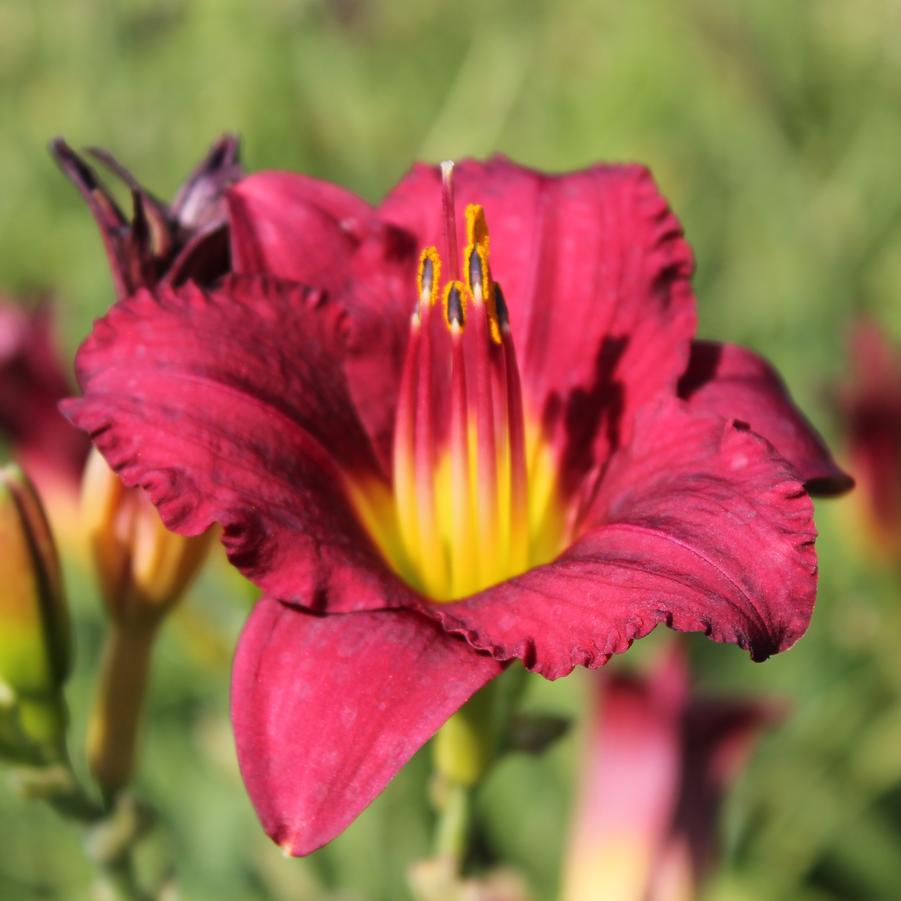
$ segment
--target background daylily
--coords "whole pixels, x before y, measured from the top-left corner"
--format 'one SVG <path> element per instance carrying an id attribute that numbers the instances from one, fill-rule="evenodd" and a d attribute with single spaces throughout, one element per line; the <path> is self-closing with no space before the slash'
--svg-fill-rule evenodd
<path id="1" fill-rule="evenodd" d="M 837 401 L 850 463 L 861 488 L 858 503 L 862 505 L 870 547 L 895 560 L 901 559 L 901 352 L 873 321 L 860 321 L 855 327 L 849 341 L 849 377 L 838 393 Z"/>
<path id="2" fill-rule="evenodd" d="M 699 697 L 692 691 L 686 656 L 678 645 L 671 646 L 647 676 L 598 675 L 592 685 L 591 707 L 572 830 L 566 852 L 561 898 L 565 901 L 688 901 L 699 896 L 702 880 L 714 866 L 717 818 L 724 793 L 739 774 L 763 728 L 778 721 L 783 713 L 776 704 L 753 700 Z"/>
<path id="3" fill-rule="evenodd" d="M 692 343 L 695 323 L 691 254 L 675 218 L 641 166 L 599 166 L 562 176 L 547 176 L 499 159 L 458 166 L 453 187 L 434 167 L 417 166 L 377 209 L 333 185 L 286 173 L 264 173 L 241 180 L 227 193 L 233 274 L 207 292 L 192 284 L 139 292 L 116 305 L 83 346 L 76 361 L 84 396 L 65 407 L 128 484 L 146 488 L 170 529 L 195 535 L 219 521 L 230 559 L 266 592 L 245 627 L 234 666 L 232 717 L 244 780 L 265 829 L 290 854 L 308 853 L 341 831 L 452 713 L 515 659 L 549 679 L 602 664 L 660 623 L 739 644 L 758 660 L 792 645 L 807 627 L 817 586 L 810 490 L 839 491 L 849 485 L 769 367 L 747 350 Z"/>
<path id="4" fill-rule="evenodd" d="M 0 442 L 8 446 L 8 450 L 29 472 L 39 485 L 44 495 L 52 499 L 60 494 L 74 498 L 89 445 L 82 434 L 71 426 L 57 409 L 59 401 L 71 393 L 72 385 L 65 372 L 56 343 L 50 302 L 46 301 L 29 310 L 8 299 L 0 298 Z"/>

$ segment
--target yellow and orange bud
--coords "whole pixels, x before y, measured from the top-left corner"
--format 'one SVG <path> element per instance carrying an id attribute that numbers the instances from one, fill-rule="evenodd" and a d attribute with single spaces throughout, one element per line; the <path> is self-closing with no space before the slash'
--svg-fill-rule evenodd
<path id="1" fill-rule="evenodd" d="M 13 756 L 35 759 L 54 758 L 62 752 L 66 726 L 66 712 L 61 690 L 71 666 L 71 636 L 58 556 L 44 509 L 32 483 L 17 465 L 8 465 L 0 469 L 0 724 L 0 750 Z"/>
<path id="2" fill-rule="evenodd" d="M 86 465 L 82 489 L 83 526 L 88 538 L 104 601 L 114 622 L 150 626 L 160 621 L 179 600 L 206 557 L 214 532 L 210 530 L 200 536 L 187 538 L 168 531 L 143 490 L 126 488 L 96 449 L 91 452 Z"/>
<path id="3" fill-rule="evenodd" d="M 87 461 L 83 484 L 83 520 L 98 577 L 101 592 L 111 622 L 105 643 L 97 693 L 89 727 L 87 752 L 91 771 L 104 792 L 111 796 L 128 783 L 134 769 L 138 735 L 152 651 L 159 624 L 179 600 L 206 557 L 214 535 L 213 528 L 198 537 L 187 538 L 168 531 L 144 491 L 125 487 L 95 449 Z"/>

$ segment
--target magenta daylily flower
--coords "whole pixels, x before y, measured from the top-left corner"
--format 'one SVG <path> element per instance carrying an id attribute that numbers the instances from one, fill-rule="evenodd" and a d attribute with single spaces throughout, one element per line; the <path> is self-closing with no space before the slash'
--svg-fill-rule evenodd
<path id="1" fill-rule="evenodd" d="M 815 599 L 816 567 L 810 488 L 837 490 L 848 484 L 769 368 L 746 350 L 691 343 L 695 325 L 691 250 L 647 171 L 637 166 L 603 166 L 552 177 L 497 159 L 459 165 L 453 181 L 431 166 L 417 166 L 377 209 L 335 186 L 290 173 L 263 173 L 240 180 L 227 194 L 234 274 L 207 292 L 191 284 L 140 292 L 114 306 L 79 351 L 78 372 L 84 395 L 66 408 L 128 484 L 145 486 L 170 529 L 195 535 L 219 521 L 230 560 L 265 591 L 244 629 L 233 670 L 232 711 L 240 764 L 251 799 L 267 832 L 290 854 L 307 854 L 340 833 L 451 714 L 514 659 L 552 680 L 580 665 L 596 668 L 662 623 L 741 645 L 757 660 L 790 646 L 805 631 Z"/>
<path id="2" fill-rule="evenodd" d="M 687 901 L 697 898 L 701 884 L 716 862 L 716 822 L 724 794 L 739 774 L 763 729 L 778 722 L 785 713 L 779 704 L 750 699 L 709 699 L 693 695 L 685 656 L 675 645 L 646 677 L 617 676 L 597 679 L 572 832 L 567 849 L 561 898 L 565 901 Z"/>

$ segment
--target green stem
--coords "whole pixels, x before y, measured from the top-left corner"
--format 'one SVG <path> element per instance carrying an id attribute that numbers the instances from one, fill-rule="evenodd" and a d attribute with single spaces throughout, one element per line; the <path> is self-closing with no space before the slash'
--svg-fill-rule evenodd
<path id="1" fill-rule="evenodd" d="M 92 798 L 78 781 L 67 759 L 56 764 L 43 767 L 21 767 L 14 772 L 14 778 L 17 790 L 26 798 L 43 800 L 65 817 L 87 823 L 99 822 L 107 813 L 106 809 Z"/>
<path id="2" fill-rule="evenodd" d="M 106 636 L 100 668 L 98 688 L 90 722 L 88 742 L 88 757 L 91 771 L 107 798 L 113 797 L 130 779 L 134 769 L 135 756 L 149 669 L 156 631 L 152 626 L 111 623 Z"/>
<path id="3" fill-rule="evenodd" d="M 471 820 L 471 792 L 468 786 L 457 783 L 448 783 L 443 788 L 442 804 L 435 830 L 434 847 L 435 856 L 451 859 L 455 862 L 455 869 L 459 872 L 468 849 L 468 842 Z"/>
<path id="4" fill-rule="evenodd" d="M 136 877 L 132 856 L 129 855 L 113 863 L 101 867 L 100 875 L 95 886 L 95 896 L 98 901 L 153 901 L 153 897 L 142 889 Z"/>

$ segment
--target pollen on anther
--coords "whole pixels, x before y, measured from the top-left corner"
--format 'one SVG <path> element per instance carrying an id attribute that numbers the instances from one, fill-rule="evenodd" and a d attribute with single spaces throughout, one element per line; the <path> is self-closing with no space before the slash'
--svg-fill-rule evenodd
<path id="1" fill-rule="evenodd" d="M 476 247 L 472 247 L 469 253 L 467 273 L 470 289 L 476 302 L 481 302 L 486 294 L 485 273 L 480 248 Z"/>
<path id="2" fill-rule="evenodd" d="M 467 241 L 469 245 L 481 247 L 487 255 L 489 249 L 490 237 L 488 232 L 487 223 L 483 207 L 479 204 L 468 204 L 465 211 Z"/>
<path id="3" fill-rule="evenodd" d="M 465 312 L 466 302 L 464 292 L 464 286 L 458 282 L 450 282 L 445 286 L 444 299 L 444 310 L 446 321 L 449 326 L 457 326 L 462 328 L 465 323 Z"/>
<path id="4" fill-rule="evenodd" d="M 440 281 L 441 261 L 436 247 L 432 246 L 424 249 L 421 253 L 417 276 L 417 280 L 420 302 L 423 305 L 433 306 L 437 300 Z"/>
<path id="5" fill-rule="evenodd" d="M 493 285 L 493 293 L 495 304 L 495 309 L 498 325 L 501 331 L 505 333 L 509 331 L 510 325 L 508 309 L 502 289 L 500 284 L 496 282 Z"/>

